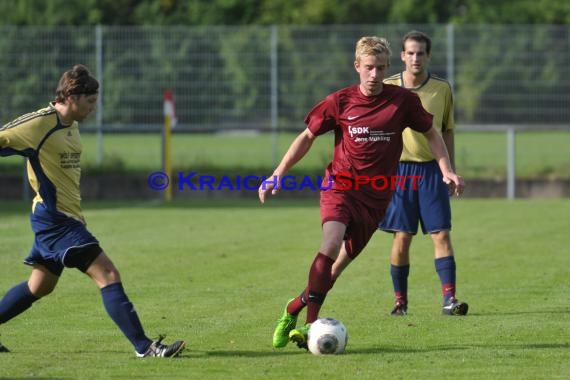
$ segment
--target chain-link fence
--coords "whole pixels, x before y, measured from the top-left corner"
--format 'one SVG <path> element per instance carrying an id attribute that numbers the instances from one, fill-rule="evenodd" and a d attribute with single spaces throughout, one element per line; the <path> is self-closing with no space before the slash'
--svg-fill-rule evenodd
<path id="1" fill-rule="evenodd" d="M 42 107 L 53 97 L 56 84 L 62 72 L 76 63 L 86 64 L 102 83 L 101 102 L 96 116 L 83 126 L 106 131 L 159 130 L 163 122 L 163 89 L 172 89 L 176 100 L 179 131 L 195 131 L 237 129 L 276 130 L 299 129 L 308 110 L 327 93 L 358 81 L 353 65 L 355 41 L 363 35 L 385 36 L 391 42 L 393 51 L 391 72 L 402 70 L 400 36 L 412 29 L 422 30 L 433 38 L 431 72 L 449 79 L 455 90 L 457 120 L 459 124 L 530 124 L 541 125 L 566 124 L 570 115 L 570 26 L 532 25 L 367 25 L 349 26 L 331 25 L 308 27 L 286 26 L 200 27 L 125 27 L 109 26 L 85 27 L 1 27 L 0 52 L 0 121 L 4 123 L 23 113 Z"/>

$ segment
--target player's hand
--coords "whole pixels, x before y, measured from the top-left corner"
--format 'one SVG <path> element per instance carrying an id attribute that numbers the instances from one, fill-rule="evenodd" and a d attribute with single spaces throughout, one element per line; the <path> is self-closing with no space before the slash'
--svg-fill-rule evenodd
<path id="1" fill-rule="evenodd" d="M 446 175 L 444 175 L 443 180 L 448 186 L 449 192 L 450 195 L 454 195 L 458 196 L 462 194 L 465 188 L 465 183 L 464 178 L 454 173 L 450 173 Z"/>
<path id="2" fill-rule="evenodd" d="M 268 194 L 270 191 L 272 195 L 276 195 L 279 190 L 280 176 L 278 175 L 273 175 L 262 182 L 258 190 L 258 196 L 262 204 L 264 204 Z"/>

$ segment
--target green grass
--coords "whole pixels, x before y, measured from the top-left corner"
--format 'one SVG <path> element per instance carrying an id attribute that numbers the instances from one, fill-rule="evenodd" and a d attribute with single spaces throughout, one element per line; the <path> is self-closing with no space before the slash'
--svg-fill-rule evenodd
<path id="1" fill-rule="evenodd" d="M 252 135 L 203 135 L 174 134 L 172 144 L 172 157 L 174 169 L 180 171 L 195 171 L 201 174 L 260 174 L 272 172 L 275 164 L 285 152 L 295 135 L 283 133 L 277 136 L 277 150 L 273 149 L 273 138 L 270 134 Z M 103 139 L 104 158 L 101 165 L 97 165 L 97 140 L 95 135 L 83 134 L 84 151 L 82 157 L 83 169 L 94 172 L 124 171 L 149 173 L 161 169 L 161 135 L 120 135 L 106 134 Z M 570 178 L 570 157 L 567 153 L 570 142 L 570 132 L 558 131 L 557 132 L 521 132 L 516 135 L 517 155 L 517 175 L 522 178 Z M 480 133 L 459 131 L 456 140 L 456 159 L 458 172 L 469 179 L 478 178 L 504 178 L 506 174 L 506 152 L 507 146 L 505 133 Z M 311 151 L 295 168 L 297 174 L 320 175 L 331 158 L 333 142 L 332 133 L 318 138 Z M 22 164 L 20 157 L 11 157 L 0 160 L 0 170 L 5 171 L 20 172 Z"/>
<path id="2" fill-rule="evenodd" d="M 121 271 L 125 287 L 150 337 L 166 332 L 168 341 L 179 338 L 187 339 L 190 347 L 179 360 L 135 359 L 132 348 L 105 314 L 97 288 L 81 272 L 66 270 L 55 293 L 38 302 L 24 314 L 0 326 L 0 340 L 14 351 L 10 354 L 0 354 L 0 378 L 101 379 L 183 378 L 210 379 L 390 379 L 566 379 L 570 370 L 568 325 L 570 321 L 568 270 L 568 220 L 570 200 L 454 200 L 454 240 L 458 269 L 458 296 L 471 304 L 468 317 L 448 317 L 440 315 L 440 286 L 433 267 L 431 243 L 427 237 L 418 237 L 412 247 L 412 268 L 410 280 L 410 315 L 403 318 L 388 317 L 392 298 L 388 259 L 391 236 L 378 232 L 360 258 L 339 279 L 323 307 L 321 315 L 337 317 L 347 325 L 350 338 L 345 355 L 318 358 L 289 345 L 280 351 L 271 348 L 271 333 L 286 301 L 305 287 L 308 269 L 321 239 L 317 201 L 291 201 L 275 198 L 263 206 L 254 201 L 175 202 L 167 205 L 151 203 L 90 203 L 85 205 L 89 227 Z M 0 206 L 0 294 L 27 277 L 30 269 L 20 263 L 33 242 L 27 219 L 29 204 L 2 202 Z"/>

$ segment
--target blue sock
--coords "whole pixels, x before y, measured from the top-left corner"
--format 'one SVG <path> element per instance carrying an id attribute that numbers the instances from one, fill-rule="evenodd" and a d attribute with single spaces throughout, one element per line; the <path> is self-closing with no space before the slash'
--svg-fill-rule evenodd
<path id="1" fill-rule="evenodd" d="M 410 265 L 400 266 L 391 265 L 391 269 L 390 271 L 392 279 L 396 300 L 402 302 L 407 303 L 407 296 L 408 280 Z"/>
<path id="2" fill-rule="evenodd" d="M 436 272 L 438 273 L 442 287 L 442 291 L 444 302 L 448 301 L 450 298 L 455 296 L 456 286 L 456 264 L 453 256 L 439 258 L 434 260 Z"/>
<path id="3" fill-rule="evenodd" d="M 107 312 L 111 318 L 133 345 L 138 353 L 144 353 L 148 348 L 152 342 L 145 334 L 142 326 L 134 307 L 125 293 L 123 288 L 122 283 L 114 283 L 101 289 L 102 299 Z"/>
<path id="4" fill-rule="evenodd" d="M 0 302 L 0 324 L 4 323 L 15 317 L 31 307 L 32 303 L 39 299 L 32 294 L 26 280 L 10 289 L 4 296 Z"/>

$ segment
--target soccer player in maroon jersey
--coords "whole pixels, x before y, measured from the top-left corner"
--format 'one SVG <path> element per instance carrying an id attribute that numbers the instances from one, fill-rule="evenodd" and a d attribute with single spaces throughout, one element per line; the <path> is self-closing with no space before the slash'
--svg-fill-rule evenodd
<path id="1" fill-rule="evenodd" d="M 328 292 L 333 285 L 332 267 L 339 254 L 343 240 L 348 255 L 353 260 L 364 249 L 383 217 L 393 192 L 391 186 L 380 187 L 372 180 L 367 182 L 361 179 L 382 177 L 388 179 L 395 175 L 402 148 L 402 131 L 407 126 L 425 135 L 443 174 L 444 181 L 451 183 L 456 193 L 462 193 L 464 186 L 463 179 L 454 173 L 442 138 L 432 127 L 432 115 L 425 111 L 418 96 L 398 86 L 382 84 L 389 65 L 391 53 L 388 41 L 375 36 L 361 38 L 356 45 L 354 66 L 361 83 L 338 90 L 329 95 L 311 110 L 305 120 L 307 128 L 296 137 L 272 175 L 272 180 L 264 181 L 258 189 L 260 201 L 264 203 L 269 195 L 278 193 L 280 180 L 310 149 L 316 137 L 332 130 L 336 134 L 332 161 L 327 167 L 323 183 L 326 188 L 320 191 L 320 204 L 322 227 L 322 238 L 319 250 L 309 270 L 308 284 L 301 294 L 289 302 L 274 331 L 273 346 L 277 348 L 286 346 L 289 341 L 294 341 L 300 347 L 306 348 L 308 331 L 311 323 L 318 319 L 319 312 Z M 307 305 L 306 323 L 296 329 L 298 313 Z M 347 174 L 353 177 L 353 184 L 347 186 Z M 342 185 L 335 180 L 341 173 L 343 177 Z M 326 186 L 332 179 L 334 186 Z"/>
<path id="2" fill-rule="evenodd" d="M 396 187 L 379 229 L 393 233 L 393 242 L 390 254 L 390 272 L 394 289 L 395 303 L 390 315 L 395 316 L 405 316 L 408 311 L 408 278 L 410 270 L 410 246 L 420 224 L 423 234 L 430 234 L 434 247 L 434 265 L 440 281 L 443 299 L 442 314 L 453 316 L 465 316 L 470 308 L 467 303 L 456 298 L 456 266 L 451 238 L 451 206 L 448 185 L 442 181 L 442 174 L 428 143 L 423 134 L 406 128 L 403 134 L 403 149 L 397 173 L 398 178 L 421 177 L 415 189 L 411 186 Z M 445 80 L 429 72 L 428 67 L 431 56 L 431 39 L 425 33 L 418 31 L 411 31 L 403 37 L 400 56 L 405 65 L 405 70 L 383 80 L 385 84 L 391 84 L 406 88 L 418 95 L 424 108 L 433 115 L 433 126 L 442 136 L 452 164 L 454 164 L 454 136 L 455 124 L 453 110 L 453 96 L 450 84 Z M 333 281 L 341 275 L 343 269 L 348 266 L 350 260 L 343 245 L 332 271 Z"/>

